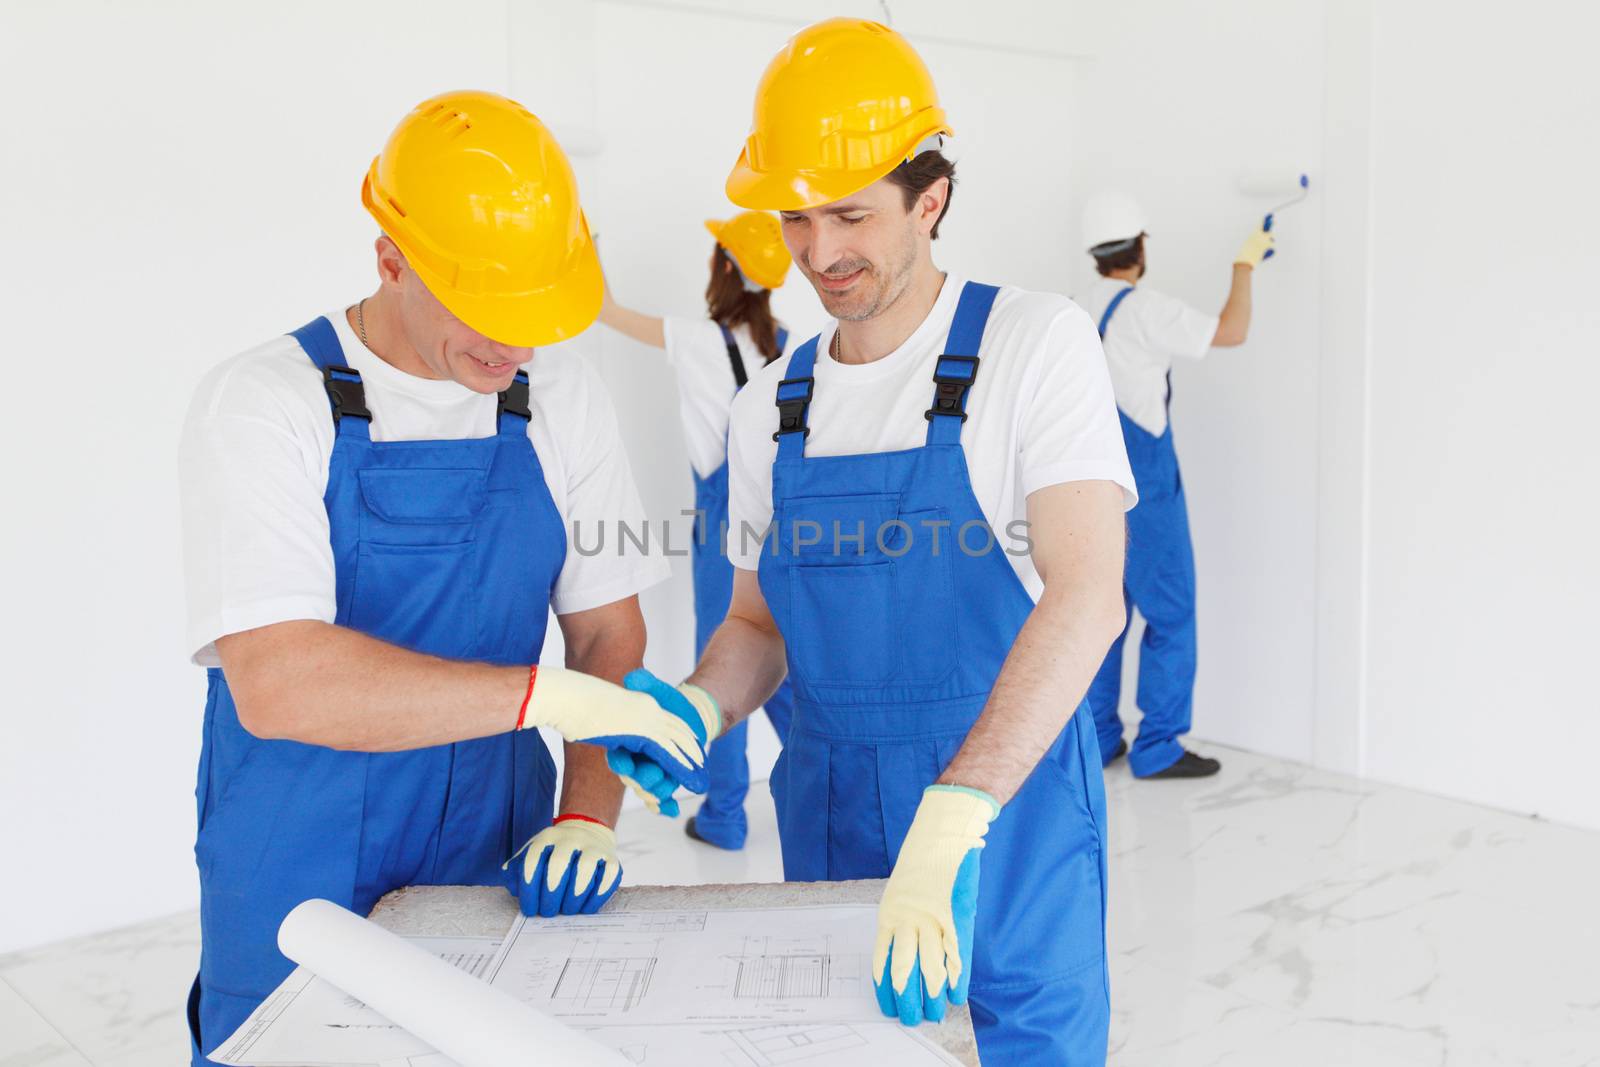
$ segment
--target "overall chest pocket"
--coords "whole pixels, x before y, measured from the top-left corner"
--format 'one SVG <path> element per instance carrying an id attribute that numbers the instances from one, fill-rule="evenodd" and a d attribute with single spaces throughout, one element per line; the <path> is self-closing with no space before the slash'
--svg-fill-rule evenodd
<path id="1" fill-rule="evenodd" d="M 477 520 L 488 500 L 487 473 L 480 469 L 404 469 L 368 468 L 358 473 L 362 500 L 361 533 L 348 618 L 350 627 L 404 647 L 444 657 L 469 658 L 480 653 L 479 610 L 480 561 L 475 536 Z"/>
<path id="2" fill-rule="evenodd" d="M 793 498 L 783 506 L 778 550 L 786 556 L 789 625 L 784 630 L 795 672 L 808 685 L 825 688 L 876 688 L 935 684 L 949 675 L 956 662 L 953 578 L 948 553 L 952 545 L 947 529 L 935 549 L 923 520 L 942 522 L 943 510 L 903 512 L 899 494 Z"/>

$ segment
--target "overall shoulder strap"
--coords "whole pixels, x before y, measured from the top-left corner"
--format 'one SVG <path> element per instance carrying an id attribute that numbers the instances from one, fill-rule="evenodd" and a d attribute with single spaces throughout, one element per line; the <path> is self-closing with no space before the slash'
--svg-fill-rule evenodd
<path id="1" fill-rule="evenodd" d="M 776 389 L 775 402 L 779 412 L 779 427 L 772 437 L 779 445 L 776 458 L 778 462 L 796 462 L 803 458 L 804 442 L 809 433 L 807 422 L 808 410 L 814 390 L 813 372 L 819 337 L 814 337 L 796 349 L 788 367 L 788 376 L 780 381 Z"/>
<path id="2" fill-rule="evenodd" d="M 497 415 L 497 431 L 499 435 L 526 437 L 528 424 L 531 420 L 529 381 L 526 371 L 518 369 L 510 386 L 498 394 Z"/>
<path id="3" fill-rule="evenodd" d="M 789 333 L 786 328 L 779 327 L 776 332 L 776 343 L 778 351 L 778 356 L 782 355 L 788 344 Z"/>
<path id="4" fill-rule="evenodd" d="M 969 391 L 975 383 L 979 362 L 978 353 L 985 327 L 999 288 L 969 281 L 961 293 L 943 355 L 936 362 L 934 377 L 935 387 L 933 406 L 925 412 L 928 425 L 926 444 L 959 444 L 962 425 L 967 417 L 964 409 Z"/>
<path id="5" fill-rule="evenodd" d="M 1105 337 L 1108 325 L 1122 301 L 1132 292 L 1134 287 L 1130 285 L 1117 293 L 1108 304 L 1101 317 L 1098 324 L 1098 333 L 1103 341 Z"/>
<path id="6" fill-rule="evenodd" d="M 331 322 L 324 316 L 316 319 L 291 333 L 311 360 L 322 372 L 325 388 L 330 404 L 337 434 L 370 439 L 371 414 L 365 404 L 364 389 L 359 373 L 345 364 L 342 348 Z"/>
<path id="7" fill-rule="evenodd" d="M 719 328 L 723 337 L 731 367 L 738 389 L 742 389 L 748 381 L 742 356 L 735 337 L 728 327 L 719 323 Z"/>

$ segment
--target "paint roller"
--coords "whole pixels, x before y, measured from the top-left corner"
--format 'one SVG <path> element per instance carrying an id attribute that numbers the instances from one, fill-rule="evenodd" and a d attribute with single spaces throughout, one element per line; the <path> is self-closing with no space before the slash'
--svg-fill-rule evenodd
<path id="1" fill-rule="evenodd" d="M 1304 200 L 1309 194 L 1309 176 L 1304 173 L 1285 175 L 1282 171 L 1250 173 L 1242 176 L 1238 182 L 1239 191 L 1247 196 L 1262 197 L 1288 197 L 1272 207 L 1264 217 L 1263 230 L 1271 231 L 1275 214 Z"/>

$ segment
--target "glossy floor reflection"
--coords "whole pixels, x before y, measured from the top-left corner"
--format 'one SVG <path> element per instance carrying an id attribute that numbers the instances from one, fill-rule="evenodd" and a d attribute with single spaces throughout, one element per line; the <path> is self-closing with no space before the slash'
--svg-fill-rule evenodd
<path id="1" fill-rule="evenodd" d="M 1593 903 L 1600 883 L 1600 836 L 1209 745 L 1226 763 L 1221 777 L 1205 782 L 1134 782 L 1120 764 L 1107 774 L 1112 816 L 1110 945 L 1113 983 L 1112 1064 L 1122 1067 L 1225 1065 L 1229 1067 L 1398 1067 L 1521 1064 L 1554 1067 L 1600 1066 L 1600 926 Z M 0 959 L 0 1067 L 131 1066 L 183 1063 L 186 1045 L 180 1011 L 198 951 L 195 918 L 189 914 Z M 724 853 L 686 839 L 681 824 L 631 813 L 619 834 L 629 882 L 662 884 L 774 880 L 781 876 L 772 811 L 762 783 L 753 790 L 751 844 L 741 853 Z"/>

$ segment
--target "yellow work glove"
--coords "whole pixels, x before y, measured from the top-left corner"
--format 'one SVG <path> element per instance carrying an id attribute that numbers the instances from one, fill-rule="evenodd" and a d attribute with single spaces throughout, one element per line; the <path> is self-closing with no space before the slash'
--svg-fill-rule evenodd
<path id="1" fill-rule="evenodd" d="M 616 838 L 613 829 L 598 821 L 576 813 L 559 816 L 551 825 L 533 837 L 502 866 L 508 873 L 508 888 L 518 899 L 523 914 L 547 917 L 597 912 L 619 887 L 622 868 L 616 852 Z"/>
<path id="2" fill-rule="evenodd" d="M 979 879 L 979 857 L 989 825 L 1000 812 L 1000 804 L 985 792 L 960 786 L 936 785 L 927 787 L 903 843 L 879 906 L 877 939 L 873 957 L 874 985 L 881 1011 L 907 1025 L 943 1020 L 949 1005 L 967 1002 Z"/>
<path id="3" fill-rule="evenodd" d="M 698 734 L 693 723 L 661 706 L 654 697 L 580 672 L 550 667 L 534 667 L 520 727 L 545 726 L 555 730 L 567 741 L 592 743 L 608 749 L 608 756 L 621 755 L 648 760 L 674 781 L 702 794 L 708 786 L 708 777 L 704 768 L 706 739 Z"/>
<path id="4" fill-rule="evenodd" d="M 1249 237 L 1235 257 L 1234 263 L 1255 268 L 1265 259 L 1273 255 L 1275 247 L 1275 236 L 1264 226 Z"/>
<path id="5" fill-rule="evenodd" d="M 721 732 L 722 712 L 714 698 L 702 688 L 688 683 L 674 687 L 642 668 L 630 672 L 623 680 L 627 688 L 648 696 L 662 708 L 687 723 L 706 748 Z M 653 812 L 671 817 L 679 815 L 679 806 L 673 794 L 680 783 L 696 793 L 704 793 L 709 783 L 697 787 L 692 782 L 643 753 L 636 754 L 614 749 L 608 752 L 608 764 Z"/>

